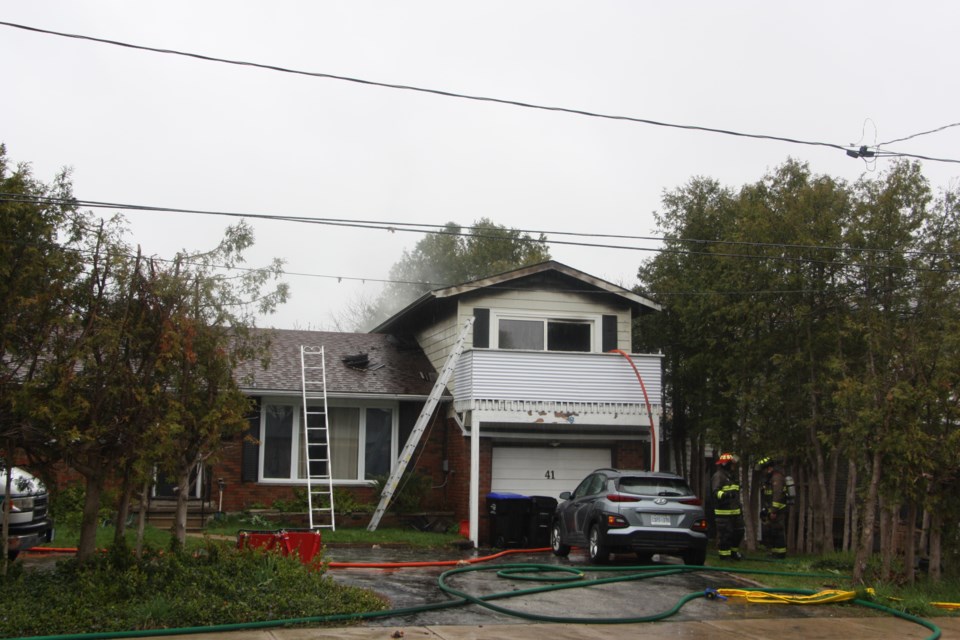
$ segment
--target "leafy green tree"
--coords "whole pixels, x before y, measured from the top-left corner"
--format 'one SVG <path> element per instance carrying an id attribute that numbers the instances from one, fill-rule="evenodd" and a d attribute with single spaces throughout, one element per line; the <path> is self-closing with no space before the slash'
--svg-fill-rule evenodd
<path id="1" fill-rule="evenodd" d="M 84 219 L 72 204 L 71 182 L 68 172 L 61 172 L 49 186 L 34 178 L 27 163 L 11 167 L 4 145 L 0 144 L 0 254 L 0 448 L 0 468 L 8 461 L 14 461 L 30 427 L 22 412 L 24 384 L 33 379 L 41 365 L 50 334 L 66 315 L 65 290 L 81 270 L 80 254 L 76 251 L 77 229 Z M 5 572 L 8 546 L 9 501 L 3 501 L 2 558 Z M 13 475 L 6 474 L 8 485 Z"/>
<path id="2" fill-rule="evenodd" d="M 102 492 L 114 469 L 117 458 L 127 451 L 128 434 L 143 401 L 142 392 L 130 366 L 138 333 L 130 328 L 134 320 L 131 310 L 136 294 L 134 276 L 140 264 L 129 259 L 128 248 L 119 241 L 119 226 L 105 224 L 87 236 L 86 270 L 67 293 L 70 306 L 69 321 L 53 333 L 43 370 L 24 387 L 30 394 L 31 424 L 36 432 L 29 440 L 30 449 L 52 463 L 63 462 L 83 476 L 85 483 L 85 498 L 78 558 L 84 561 L 93 554 Z"/>
<path id="3" fill-rule="evenodd" d="M 271 312 L 287 298 L 287 288 L 282 283 L 266 293 L 263 288 L 282 273 L 282 263 L 276 262 L 267 269 L 246 271 L 239 280 L 222 276 L 222 267 L 234 267 L 242 261 L 243 251 L 253 244 L 252 228 L 243 223 L 228 229 L 223 242 L 212 251 L 196 254 L 180 253 L 159 280 L 158 290 L 165 310 L 163 325 L 162 368 L 168 376 L 165 412 L 157 426 L 161 435 L 155 452 L 159 468 L 178 480 L 179 489 L 174 534 L 182 546 L 186 533 L 187 502 L 191 474 L 197 467 L 213 461 L 219 453 L 224 438 L 239 433 L 246 428 L 246 417 L 249 412 L 249 399 L 241 392 L 232 372 L 240 361 L 265 358 L 268 345 L 262 334 L 254 334 L 255 315 Z"/>
<path id="4" fill-rule="evenodd" d="M 665 312 L 639 321 L 638 334 L 643 349 L 664 349 L 666 369 L 665 381 L 672 406 L 667 418 L 681 452 L 688 437 L 697 452 L 709 446 L 737 451 L 747 461 L 759 455 L 788 455 L 806 488 L 790 522 L 794 546 L 806 550 L 829 551 L 833 545 L 836 484 L 846 460 L 859 503 L 845 506 L 847 529 L 858 523 L 858 579 L 862 574 L 879 528 L 886 574 L 897 546 L 893 530 L 901 506 L 916 516 L 922 508 L 936 521 L 929 527 L 931 559 L 941 533 L 955 527 L 959 514 L 948 489 L 960 474 L 955 446 L 957 417 L 958 274 L 955 266 L 958 231 L 957 195 L 947 192 L 935 201 L 916 164 L 900 163 L 878 178 L 871 176 L 851 185 L 811 174 L 805 165 L 789 161 L 756 183 L 734 192 L 702 177 L 666 195 L 658 220 L 666 238 L 664 250 L 639 270 L 646 294 L 664 303 Z M 692 469 L 691 475 L 702 483 L 707 470 Z"/>
<path id="5" fill-rule="evenodd" d="M 541 233 L 536 239 L 525 233 L 496 224 L 484 217 L 467 230 L 452 221 L 442 231 L 428 235 L 418 242 L 412 251 L 404 251 L 403 257 L 390 270 L 390 282 L 378 300 L 354 323 L 358 326 L 382 320 L 433 288 L 467 282 L 529 265 L 536 264 L 550 259 L 546 237 Z"/>
<path id="6" fill-rule="evenodd" d="M 145 258 L 125 244 L 119 220 L 87 233 L 86 268 L 68 293 L 69 323 L 54 331 L 41 373 L 26 386 L 31 398 L 31 424 L 36 429 L 29 446 L 51 462 L 63 462 L 85 478 L 85 497 L 78 556 L 83 562 L 92 556 L 103 490 L 108 483 L 118 481 L 124 489 L 118 510 L 123 517 L 135 484 L 151 476 L 155 465 L 179 478 L 216 452 L 221 436 L 239 424 L 247 405 L 231 376 L 235 359 L 250 354 L 252 341 L 244 339 L 257 311 L 268 311 L 285 300 L 287 289 L 282 283 L 264 294 L 262 287 L 280 274 L 280 262 L 267 269 L 246 270 L 238 277 L 227 274 L 242 261 L 242 252 L 254 242 L 251 228 L 243 222 L 229 229 L 223 242 L 211 252 L 181 255 L 171 262 Z M 186 513 L 184 508 L 176 528 L 182 541 Z M 120 517 L 116 537 L 121 540 L 125 518 Z M 180 492 L 186 499 L 187 486 Z"/>

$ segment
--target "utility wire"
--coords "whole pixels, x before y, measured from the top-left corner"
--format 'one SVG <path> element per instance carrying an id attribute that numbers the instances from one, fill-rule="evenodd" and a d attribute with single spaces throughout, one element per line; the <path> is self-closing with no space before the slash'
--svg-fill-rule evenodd
<path id="1" fill-rule="evenodd" d="M 520 242 L 540 243 L 539 237 L 508 237 L 503 235 L 486 233 L 487 227 L 455 225 L 461 231 L 451 231 L 447 225 L 392 221 L 382 221 L 267 214 L 246 213 L 164 207 L 88 200 L 62 199 L 54 197 L 0 192 L 0 202 L 29 202 L 46 205 L 117 209 L 128 211 L 183 213 L 289 222 L 381 230 L 392 232 L 403 231 L 416 233 L 490 239 L 507 239 Z M 512 232 L 548 237 L 559 236 L 615 239 L 702 245 L 712 245 L 781 250 L 798 250 L 886 254 L 891 252 L 887 249 L 827 245 L 811 245 L 714 239 L 680 238 L 545 230 L 511 229 Z M 771 256 L 730 254 L 702 251 L 673 251 L 656 247 L 649 247 L 554 240 L 547 238 L 546 243 L 609 249 L 616 249 L 655 252 L 671 252 L 704 255 L 761 258 Z M 960 255 L 952 253 L 910 250 L 901 253 L 905 256 L 944 258 L 960 260 Z"/>
<path id="2" fill-rule="evenodd" d="M 336 80 L 383 88 L 424 93 L 452 98 L 493 103 L 524 108 L 551 111 L 596 118 L 630 122 L 655 126 L 719 134 L 731 136 L 829 148 L 841 151 L 852 157 L 865 157 L 847 146 L 824 142 L 812 141 L 780 136 L 749 133 L 711 127 L 673 123 L 644 118 L 606 114 L 578 109 L 537 104 L 513 100 L 468 94 L 409 85 L 382 82 L 322 72 L 313 72 L 254 62 L 221 58 L 197 53 L 148 46 L 78 34 L 55 31 L 0 20 L 0 25 L 37 33 L 100 43 L 132 49 L 192 58 L 204 61 L 249 67 L 290 74 Z M 883 153 L 890 157 L 906 157 L 941 162 L 960 163 L 957 159 L 936 158 L 905 153 Z"/>
<path id="3" fill-rule="evenodd" d="M 928 131 L 926 131 L 914 134 L 882 143 L 877 146 L 884 146 L 905 141 L 922 136 L 935 133 L 954 127 L 960 126 L 960 122 L 948 124 Z"/>
<path id="4" fill-rule="evenodd" d="M 282 216 L 182 209 L 175 209 L 116 203 L 108 203 L 22 194 L 0 193 L 0 202 L 31 202 L 50 205 L 118 208 L 123 210 L 177 212 L 316 224 L 440 235 L 506 240 L 533 243 L 540 243 L 539 239 L 528 237 L 509 238 L 501 234 L 476 233 L 476 230 L 484 231 L 484 227 L 461 227 L 461 231 L 452 231 L 441 225 L 419 225 L 424 228 L 403 226 L 416 223 L 391 223 L 367 221 L 363 222 L 293 216 Z M 544 240 L 549 244 L 652 252 L 664 254 L 687 255 L 700 255 L 715 258 L 738 258 L 754 260 L 771 260 L 799 264 L 812 264 L 830 267 L 871 267 L 889 269 L 903 269 L 941 273 L 955 273 L 957 268 L 943 268 L 880 264 L 867 265 L 835 260 L 819 260 L 798 255 L 790 256 L 779 253 L 775 255 L 759 253 L 733 253 L 705 250 L 701 251 L 675 248 L 648 247 L 554 240 Z M 663 242 L 688 243 L 704 246 L 713 244 L 724 245 L 734 245 L 759 249 L 829 251 L 846 253 L 853 252 L 883 255 L 895 253 L 890 250 L 869 248 L 804 245 L 676 238 L 663 238 L 615 236 L 629 238 L 655 239 Z M 896 255 L 946 259 L 960 262 L 960 255 L 952 253 L 905 251 Z M 405 284 L 424 284 L 432 286 L 436 283 L 400 283 Z M 579 235 L 572 232 L 557 232 L 558 234 Z M 447 283 L 438 286 L 449 286 L 453 283 Z M 540 231 L 541 235 L 552 233 Z"/>

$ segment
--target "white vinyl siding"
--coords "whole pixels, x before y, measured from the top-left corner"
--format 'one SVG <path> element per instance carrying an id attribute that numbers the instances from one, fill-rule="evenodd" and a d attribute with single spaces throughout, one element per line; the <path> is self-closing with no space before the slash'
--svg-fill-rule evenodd
<path id="1" fill-rule="evenodd" d="M 473 350 L 463 354 L 456 370 L 457 382 L 455 396 L 459 411 L 470 408 L 460 403 L 484 399 L 580 403 L 645 404 L 643 390 L 630 363 L 621 355 L 616 354 Z M 641 375 L 651 405 L 659 406 L 661 402 L 661 356 L 633 355 L 632 359 Z"/>

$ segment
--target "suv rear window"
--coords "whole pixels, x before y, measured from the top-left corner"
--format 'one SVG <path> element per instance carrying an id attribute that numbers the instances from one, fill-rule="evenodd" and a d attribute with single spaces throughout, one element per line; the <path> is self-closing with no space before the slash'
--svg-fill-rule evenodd
<path id="1" fill-rule="evenodd" d="M 683 479 L 636 477 L 626 476 L 619 479 L 618 483 L 620 491 L 640 495 L 672 497 L 685 497 L 693 495 L 692 491 Z"/>

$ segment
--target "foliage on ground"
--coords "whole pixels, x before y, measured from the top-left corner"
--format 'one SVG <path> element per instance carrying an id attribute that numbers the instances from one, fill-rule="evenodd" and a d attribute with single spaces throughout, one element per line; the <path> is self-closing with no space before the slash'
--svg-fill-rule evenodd
<path id="1" fill-rule="evenodd" d="M 295 558 L 254 550 L 236 550 L 230 545 L 208 541 L 198 553 L 163 553 L 152 549 L 139 561 L 128 550 L 112 551 L 80 565 L 76 560 L 59 561 L 51 571 L 23 571 L 21 565 L 0 581 L 0 591 L 4 605 L 0 615 L 0 637 L 29 636 L 203 626 L 378 611 L 386 608 L 386 603 L 370 591 L 336 584 L 325 572 L 319 556 L 309 568 Z"/>

